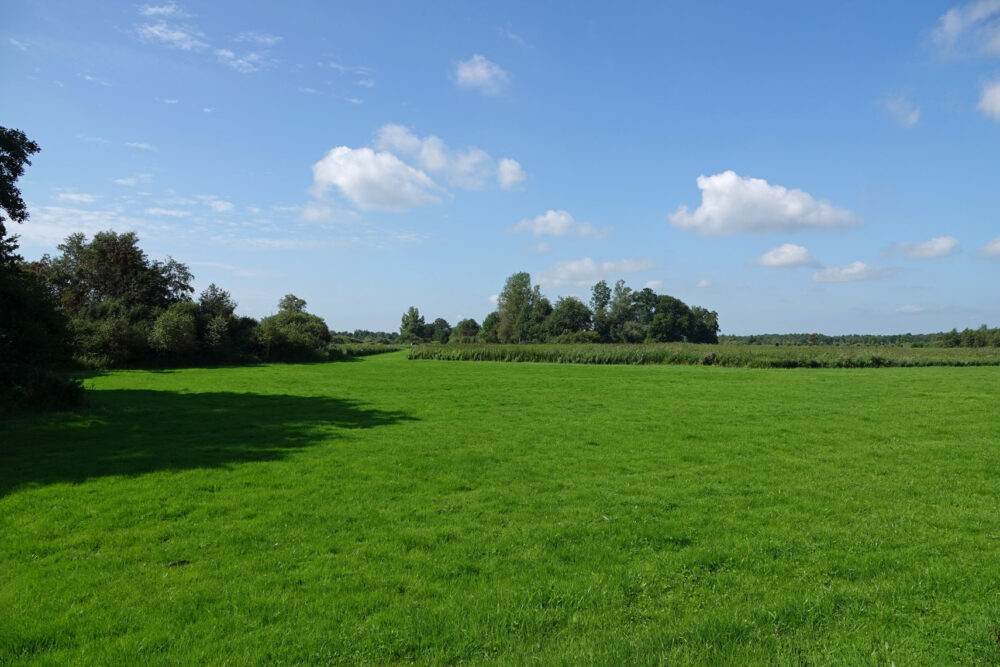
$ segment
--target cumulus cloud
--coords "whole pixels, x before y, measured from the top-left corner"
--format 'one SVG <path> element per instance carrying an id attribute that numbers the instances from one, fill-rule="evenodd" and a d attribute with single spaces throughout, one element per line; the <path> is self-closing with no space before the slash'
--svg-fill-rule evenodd
<path id="1" fill-rule="evenodd" d="M 76 203 L 94 203 L 99 197 L 92 194 L 80 193 L 65 192 L 59 194 L 57 198 L 61 201 L 66 201 Z"/>
<path id="2" fill-rule="evenodd" d="M 529 232 L 536 236 L 551 236 L 555 237 L 574 236 L 595 239 L 604 238 L 610 232 L 610 228 L 600 229 L 588 222 L 576 221 L 571 214 L 564 210 L 550 210 L 532 219 L 523 219 L 510 230 L 516 233 L 523 232 Z"/>
<path id="3" fill-rule="evenodd" d="M 976 108 L 1000 122 L 1000 79 L 984 86 L 982 90 L 982 94 Z"/>
<path id="4" fill-rule="evenodd" d="M 938 24 L 932 34 L 934 41 L 944 50 L 950 52 L 967 44 L 973 49 L 987 54 L 1000 55 L 1000 0 L 975 0 L 964 5 L 952 8 L 940 17 Z"/>
<path id="5" fill-rule="evenodd" d="M 887 273 L 884 269 L 870 266 L 860 261 L 856 261 L 848 265 L 841 267 L 827 267 L 815 272 L 812 277 L 815 282 L 832 283 L 861 281 L 878 279 L 884 277 Z"/>
<path id="6" fill-rule="evenodd" d="M 449 148 L 442 139 L 436 136 L 419 137 L 407 127 L 390 123 L 382 126 L 376 133 L 374 144 L 377 149 L 403 155 L 416 162 L 419 167 L 431 173 L 443 175 L 451 184 L 467 189 L 481 189 L 494 178 L 501 187 L 508 189 L 524 179 L 524 173 L 518 161 L 508 158 L 501 159 L 498 165 L 488 153 L 476 147 L 471 147 L 458 151 Z"/>
<path id="7" fill-rule="evenodd" d="M 723 236 L 739 233 L 762 233 L 785 232 L 803 229 L 831 229 L 861 225 L 862 220 L 852 212 L 837 208 L 825 200 L 817 200 L 804 191 L 769 184 L 766 180 L 740 176 L 731 170 L 711 176 L 698 176 L 697 183 L 702 193 L 702 204 L 693 212 L 682 205 L 669 217 L 672 224 L 683 229 L 695 230 L 702 236 Z"/>
<path id="8" fill-rule="evenodd" d="M 498 181 L 501 188 L 508 190 L 525 180 L 526 176 L 521 164 L 512 158 L 502 158 L 499 162 L 497 171 Z"/>
<path id="9" fill-rule="evenodd" d="M 366 147 L 356 149 L 340 146 L 331 150 L 319 161 L 313 165 L 314 182 L 319 192 L 334 186 L 358 208 L 365 210 L 403 211 L 441 201 L 441 189 L 425 172 L 407 165 L 390 152 L 378 152 Z"/>
<path id="10" fill-rule="evenodd" d="M 652 268 L 653 264 L 650 260 L 642 259 L 629 259 L 596 263 L 590 257 L 578 260 L 572 260 L 560 262 L 553 268 L 539 273 L 538 278 L 540 286 L 555 288 L 569 285 L 580 286 L 592 285 L 600 280 L 625 274 L 634 273 Z"/>
<path id="11" fill-rule="evenodd" d="M 950 236 L 944 237 L 936 237 L 921 243 L 916 243 L 906 242 L 897 244 L 894 248 L 910 259 L 927 259 L 943 257 L 951 254 L 959 247 L 959 243 L 957 239 Z"/>
<path id="12" fill-rule="evenodd" d="M 477 53 L 467 60 L 456 63 L 453 73 L 453 80 L 459 87 L 473 89 L 487 95 L 497 95 L 509 84 L 510 74 L 498 65 Z"/>
<path id="13" fill-rule="evenodd" d="M 879 100 L 879 106 L 898 124 L 903 127 L 912 127 L 916 125 L 920 118 L 920 108 L 913 103 L 906 95 L 900 94 L 887 96 Z"/>
<path id="14" fill-rule="evenodd" d="M 758 263 L 763 266 L 771 267 L 790 266 L 818 266 L 818 261 L 811 255 L 805 247 L 790 243 L 786 243 L 778 247 L 768 251 L 758 258 Z"/>
<path id="15" fill-rule="evenodd" d="M 978 257 L 993 258 L 1000 258 L 1000 236 L 998 236 L 985 245 L 976 253 Z"/>

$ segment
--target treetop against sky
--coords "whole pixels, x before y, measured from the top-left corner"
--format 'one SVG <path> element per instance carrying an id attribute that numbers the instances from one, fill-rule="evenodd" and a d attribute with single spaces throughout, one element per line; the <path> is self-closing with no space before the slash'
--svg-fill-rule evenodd
<path id="1" fill-rule="evenodd" d="M 212 282 L 225 285 L 248 315 L 266 316 L 284 293 L 300 295 L 334 328 L 396 329 L 400 313 L 415 304 L 431 317 L 484 319 L 507 275 L 527 270 L 548 296 L 587 296 L 595 281 L 623 279 L 716 310 L 723 333 L 799 331 L 890 333 L 932 331 L 1000 323 L 1000 200 L 1000 1 L 792 3 L 526 3 L 485 6 L 454 2 L 422 3 L 116 2 L 11 0 L 0 11 L 2 125 L 21 129 L 43 148 L 19 182 L 32 218 L 16 228 L 25 258 L 36 259 L 73 232 L 136 231 L 152 256 L 171 255 L 191 266 L 199 291 Z"/>

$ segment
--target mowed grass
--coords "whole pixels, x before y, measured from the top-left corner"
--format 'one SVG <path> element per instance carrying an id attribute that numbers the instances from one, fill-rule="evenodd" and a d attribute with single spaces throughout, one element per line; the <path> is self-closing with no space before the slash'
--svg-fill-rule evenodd
<path id="1" fill-rule="evenodd" d="M 998 369 L 758 370 L 710 367 L 410 362 L 402 352 L 339 363 L 112 373 L 87 380 L 92 408 L 72 414 L 26 417 L 0 425 L 0 663 L 164 664 L 421 663 L 600 663 L 995 664 L 1000 658 L 1000 422 Z"/>

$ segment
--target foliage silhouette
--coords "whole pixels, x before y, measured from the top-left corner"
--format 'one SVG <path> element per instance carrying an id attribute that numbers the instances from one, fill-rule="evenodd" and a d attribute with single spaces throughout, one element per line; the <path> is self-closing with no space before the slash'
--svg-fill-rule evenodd
<path id="1" fill-rule="evenodd" d="M 145 390 L 105 390 L 89 395 L 94 402 L 92 410 L 53 415 L 47 422 L 17 418 L 4 426 L 7 432 L 0 445 L 0 498 L 19 488 L 63 482 L 79 483 L 92 478 L 115 475 L 139 475 L 159 471 L 229 466 L 238 463 L 277 460 L 303 448 L 337 438 L 339 429 L 370 429 L 416 419 L 403 412 L 372 409 L 348 399 L 240 393 L 181 393 Z"/>

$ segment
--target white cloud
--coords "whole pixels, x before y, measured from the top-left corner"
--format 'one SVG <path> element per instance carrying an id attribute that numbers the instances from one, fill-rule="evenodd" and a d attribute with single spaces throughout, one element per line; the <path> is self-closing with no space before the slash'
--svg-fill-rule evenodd
<path id="1" fill-rule="evenodd" d="M 269 275 L 271 272 L 245 268 L 223 263 L 211 262 L 189 261 L 187 263 L 193 266 L 197 266 L 220 269 L 230 272 L 237 276 L 244 277 L 255 277 Z"/>
<path id="2" fill-rule="evenodd" d="M 444 175 L 451 184 L 467 189 L 476 190 L 481 189 L 495 177 L 501 187 L 508 189 L 524 178 L 524 173 L 519 163 L 509 158 L 503 158 L 498 166 L 490 155 L 477 147 L 470 147 L 461 151 L 456 151 L 448 147 L 442 139 L 433 135 L 421 138 L 406 127 L 392 123 L 381 126 L 376 133 L 374 144 L 377 149 L 407 156 L 423 169 L 432 173 Z"/>
<path id="3" fill-rule="evenodd" d="M 518 161 L 510 158 L 502 158 L 499 162 L 497 171 L 498 181 L 501 188 L 509 190 L 525 180 L 526 175 L 522 167 Z"/>
<path id="4" fill-rule="evenodd" d="M 201 40 L 202 34 L 198 31 L 191 27 L 171 26 L 164 22 L 150 24 L 144 24 L 137 27 L 137 34 L 145 41 L 157 43 L 165 47 L 188 51 L 206 48 L 208 44 Z"/>
<path id="5" fill-rule="evenodd" d="M 308 204 L 300 211 L 300 218 L 305 221 L 310 222 L 321 222 L 329 220 L 334 216 L 331 207 L 318 204 Z"/>
<path id="6" fill-rule="evenodd" d="M 127 216 L 116 210 L 99 210 L 54 206 L 32 207 L 31 216 L 31 223 L 18 227 L 22 247 L 26 246 L 39 246 L 53 248 L 71 234 L 80 232 L 90 236 L 100 231 L 111 230 L 120 232 L 129 231 L 153 232 L 170 229 L 168 226 L 152 224 L 146 221 Z"/>
<path id="7" fill-rule="evenodd" d="M 499 94 L 509 83 L 510 77 L 509 73 L 496 64 L 479 54 L 475 54 L 470 59 L 458 62 L 453 72 L 453 79 L 459 87 L 479 90 L 482 94 L 493 95 Z"/>
<path id="8" fill-rule="evenodd" d="M 375 80 L 370 78 L 364 78 L 366 79 L 361 79 L 357 81 L 357 85 L 368 88 L 373 88 L 376 84 Z"/>
<path id="9" fill-rule="evenodd" d="M 200 195 L 196 198 L 207 204 L 215 213 L 224 213 L 232 211 L 235 205 L 230 202 L 213 195 Z"/>
<path id="10" fill-rule="evenodd" d="M 989 242 L 976 253 L 978 257 L 993 258 L 1000 258 L 1000 235 Z"/>
<path id="11" fill-rule="evenodd" d="M 818 262 L 808 251 L 805 247 L 790 243 L 786 243 L 778 247 L 768 251 L 758 258 L 758 263 L 764 266 L 770 267 L 789 266 L 817 266 Z"/>
<path id="12" fill-rule="evenodd" d="M 171 16 L 180 14 L 180 10 L 176 4 L 172 2 L 157 6 L 151 5 L 144 5 L 140 10 L 140 14 L 144 16 Z"/>
<path id="13" fill-rule="evenodd" d="M 817 200 L 804 191 L 769 184 L 766 180 L 742 177 L 731 170 L 711 176 L 698 176 L 697 183 L 702 193 L 702 204 L 692 213 L 687 206 L 680 206 L 669 218 L 675 226 L 696 231 L 703 236 L 724 236 L 736 233 L 760 233 L 783 232 L 809 228 L 828 229 L 860 225 L 863 221 L 852 212 L 837 208 L 825 200 Z"/>
<path id="14" fill-rule="evenodd" d="M 498 304 L 499 300 L 499 295 L 497 294 L 493 294 L 488 297 L 489 302 L 495 305 Z"/>
<path id="15" fill-rule="evenodd" d="M 911 259 L 927 259 L 943 257 L 951 254 L 958 248 L 959 244 L 958 240 L 950 236 L 945 237 L 937 237 L 921 243 L 912 243 L 908 242 L 896 244 L 895 248 L 907 257 Z"/>
<path id="16" fill-rule="evenodd" d="M 342 74 L 349 73 L 363 76 L 372 74 L 376 71 L 368 66 L 350 66 L 332 61 L 324 62 L 317 63 L 321 66 L 336 70 Z"/>
<path id="17" fill-rule="evenodd" d="M 81 73 L 77 75 L 87 82 L 106 87 L 112 87 L 114 84 L 110 81 L 106 79 L 100 77 L 96 77 L 86 73 Z"/>
<path id="18" fill-rule="evenodd" d="M 713 287 L 713 281 L 706 279 L 701 279 L 696 283 L 696 287 L 701 289 L 705 289 Z"/>
<path id="19" fill-rule="evenodd" d="M 236 71 L 244 74 L 256 72 L 270 65 L 272 61 L 264 53 L 256 52 L 249 52 L 243 55 L 238 55 L 231 50 L 227 49 L 216 49 L 214 53 L 220 61 Z"/>
<path id="20" fill-rule="evenodd" d="M 604 238 L 611 230 L 607 228 L 600 229 L 588 222 L 576 221 L 571 214 L 564 210 L 550 210 L 532 219 L 523 219 L 510 230 L 514 232 L 529 232 L 536 236 L 551 236 L 555 237 L 574 236 L 595 239 Z"/>
<path id="21" fill-rule="evenodd" d="M 160 217 L 187 217 L 191 215 L 189 211 L 176 209 L 156 208 L 150 208 L 145 210 L 145 214 Z"/>
<path id="22" fill-rule="evenodd" d="M 364 210 L 404 211 L 420 206 L 441 202 L 441 190 L 427 174 L 406 164 L 389 152 L 376 152 L 367 147 L 352 149 L 346 146 L 340 146 L 331 150 L 319 161 L 313 165 L 314 182 L 320 193 L 334 185 L 354 205 Z"/>
<path id="23" fill-rule="evenodd" d="M 66 201 L 76 203 L 94 203 L 99 197 L 92 194 L 78 193 L 65 192 L 59 194 L 57 198 L 61 201 Z"/>
<path id="24" fill-rule="evenodd" d="M 945 51 L 951 51 L 965 43 L 978 51 L 989 54 L 1000 55 L 1000 0 L 975 0 L 964 5 L 952 8 L 940 17 L 938 25 L 932 33 L 934 41 Z"/>
<path id="25" fill-rule="evenodd" d="M 126 142 L 126 146 L 139 150 L 151 152 L 156 152 L 159 150 L 151 144 L 142 142 Z"/>
<path id="26" fill-rule="evenodd" d="M 239 42 L 250 43 L 268 47 L 276 45 L 282 41 L 283 37 L 265 33 L 260 33 L 249 31 L 242 32 L 236 37 L 234 41 Z"/>
<path id="27" fill-rule="evenodd" d="M 653 290 L 657 290 L 663 287 L 663 280 L 651 280 L 644 283 L 644 288 L 648 288 Z"/>
<path id="28" fill-rule="evenodd" d="M 14 47 L 23 52 L 27 52 L 29 47 L 25 43 L 20 41 L 13 38 L 9 38 L 8 43 Z"/>
<path id="29" fill-rule="evenodd" d="M 179 103 L 179 100 L 175 99 L 160 99 L 156 100 L 159 101 L 165 104 L 170 105 L 175 105 Z"/>
<path id="30" fill-rule="evenodd" d="M 920 118 L 920 108 L 914 105 L 912 101 L 905 95 L 901 94 L 887 96 L 879 100 L 879 106 L 899 125 L 905 127 L 912 127 L 916 125 Z"/>
<path id="31" fill-rule="evenodd" d="M 1000 121 L 1000 79 L 984 86 L 980 100 L 977 105 L 977 109 L 999 121 Z"/>
<path id="32" fill-rule="evenodd" d="M 608 261 L 598 264 L 590 258 L 559 262 L 554 268 L 539 273 L 538 279 L 541 286 L 555 288 L 569 285 L 582 286 L 591 285 L 600 280 L 615 276 L 647 270 L 653 267 L 653 263 L 649 260 L 641 259 L 628 259 L 617 261 Z"/>
<path id="33" fill-rule="evenodd" d="M 923 312 L 924 308 L 913 305 L 908 304 L 900 307 L 896 309 L 896 313 L 913 314 Z"/>
<path id="34" fill-rule="evenodd" d="M 205 113 L 212 113 L 214 110 L 215 109 L 210 107 L 206 107 L 201 110 Z"/>
<path id="35" fill-rule="evenodd" d="M 149 183 L 151 180 L 151 175 L 143 173 L 139 173 L 132 176 L 112 179 L 112 182 L 123 186 L 132 187 L 142 183 Z"/>
<path id="36" fill-rule="evenodd" d="M 860 261 L 856 261 L 844 267 L 828 267 L 818 271 L 813 274 L 813 280 L 816 282 L 852 282 L 857 281 L 872 280 L 884 277 L 887 274 L 885 270 L 875 267 L 870 266 Z"/>

